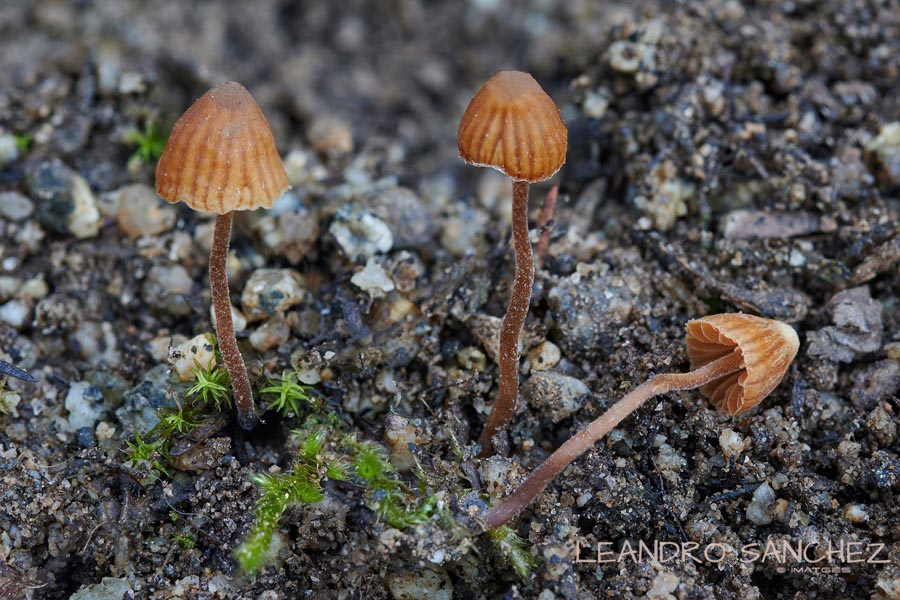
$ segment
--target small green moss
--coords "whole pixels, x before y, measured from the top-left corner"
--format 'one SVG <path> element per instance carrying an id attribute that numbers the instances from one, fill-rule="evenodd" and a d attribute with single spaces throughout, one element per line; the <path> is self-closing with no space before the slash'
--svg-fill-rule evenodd
<path id="1" fill-rule="evenodd" d="M 299 374 L 295 371 L 283 371 L 282 376 L 279 380 L 269 379 L 269 385 L 259 392 L 275 397 L 269 403 L 269 408 L 277 411 L 286 417 L 293 417 L 301 414 L 301 405 L 316 406 L 317 400 L 311 392 L 312 387 L 299 382 Z"/>
<path id="2" fill-rule="evenodd" d="M 518 576 L 523 579 L 527 579 L 530 575 L 535 565 L 534 559 L 528 550 L 526 541 L 517 534 L 508 526 L 504 525 L 489 532 L 490 537 L 498 551 L 509 560 L 511 565 Z"/>
<path id="3" fill-rule="evenodd" d="M 177 433 L 183 435 L 190 433 L 194 428 L 200 424 L 200 420 L 199 415 L 200 411 L 198 407 L 191 405 L 185 405 L 180 407 L 165 407 L 159 410 L 160 421 L 151 431 L 148 435 L 152 438 L 161 439 L 164 443 Z"/>
<path id="4" fill-rule="evenodd" d="M 196 547 L 197 543 L 195 539 L 190 534 L 186 533 L 180 533 L 175 535 L 175 541 L 181 545 L 185 549 L 192 549 Z"/>
<path id="5" fill-rule="evenodd" d="M 13 135 L 16 146 L 20 154 L 26 154 L 30 148 L 31 144 L 33 140 L 33 136 L 28 133 L 18 133 Z"/>
<path id="6" fill-rule="evenodd" d="M 227 370 L 217 367 L 203 368 L 197 363 L 194 371 L 195 377 L 195 382 L 185 393 L 186 397 L 193 398 L 207 406 L 213 406 L 220 412 L 231 407 L 231 382 Z"/>
<path id="7" fill-rule="evenodd" d="M 167 137 L 160 132 L 152 121 L 148 121 L 145 125 L 144 132 L 135 131 L 128 136 L 127 140 L 138 147 L 132 156 L 130 160 L 137 160 L 145 164 L 150 164 L 160 157 L 165 147 Z"/>
<path id="8" fill-rule="evenodd" d="M 126 446 L 125 453 L 128 461 L 136 463 L 145 462 L 149 464 L 151 468 L 163 474 L 171 479 L 171 475 L 164 465 L 163 461 L 167 454 L 164 440 L 145 441 L 138 433 L 134 433 L 134 441 L 126 441 Z"/>

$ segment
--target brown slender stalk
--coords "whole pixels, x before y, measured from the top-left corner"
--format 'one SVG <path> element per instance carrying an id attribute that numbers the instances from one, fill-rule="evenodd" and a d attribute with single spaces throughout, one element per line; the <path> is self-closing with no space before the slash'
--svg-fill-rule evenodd
<path id="1" fill-rule="evenodd" d="M 480 457 L 489 456 L 492 452 L 492 436 L 505 427 L 514 414 L 518 392 L 518 363 L 519 357 L 518 342 L 529 308 L 534 277 L 534 265 L 528 229 L 527 212 L 529 183 L 525 181 L 513 181 L 512 229 L 516 267 L 513 286 L 507 310 L 502 322 L 499 346 L 499 392 L 480 438 L 481 450 Z"/>
<path id="2" fill-rule="evenodd" d="M 482 519 L 487 530 L 494 529 L 510 521 L 545 489 L 549 482 L 594 444 L 650 398 L 670 391 L 693 389 L 731 373 L 744 369 L 744 360 L 741 351 L 735 351 L 692 372 L 681 374 L 659 374 L 635 388 L 595 420 L 568 440 L 546 459 L 515 491 L 485 513 Z"/>
<path id="3" fill-rule="evenodd" d="M 215 326 L 218 343 L 221 354 L 232 383 L 232 392 L 237 412 L 238 422 L 243 429 L 250 430 L 256 425 L 257 421 L 255 406 L 251 387 L 244 362 L 237 345 L 232 319 L 229 286 L 227 276 L 227 262 L 233 217 L 233 212 L 217 215 L 215 223 L 213 243 L 209 266 L 210 282 L 215 320 Z"/>

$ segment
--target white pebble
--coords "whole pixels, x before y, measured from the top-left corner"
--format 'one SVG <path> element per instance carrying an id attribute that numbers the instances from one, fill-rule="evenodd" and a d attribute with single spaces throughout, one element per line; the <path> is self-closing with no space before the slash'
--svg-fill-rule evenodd
<path id="1" fill-rule="evenodd" d="M 170 349 L 169 359 L 175 381 L 188 382 L 196 380 L 195 371 L 199 369 L 211 369 L 216 366 L 215 345 L 215 336 L 211 333 L 203 333 Z"/>
<path id="2" fill-rule="evenodd" d="M 97 422 L 106 414 L 107 410 L 100 389 L 84 381 L 73 384 L 70 388 L 64 402 L 66 409 L 69 413 L 68 424 L 73 432 L 84 427 L 89 427 L 93 429 Z"/>
<path id="3" fill-rule="evenodd" d="M 351 278 L 351 283 L 367 293 L 373 299 L 383 297 L 386 293 L 394 290 L 396 286 L 382 265 L 377 263 L 373 258 L 369 258 L 365 267 L 356 273 Z"/>

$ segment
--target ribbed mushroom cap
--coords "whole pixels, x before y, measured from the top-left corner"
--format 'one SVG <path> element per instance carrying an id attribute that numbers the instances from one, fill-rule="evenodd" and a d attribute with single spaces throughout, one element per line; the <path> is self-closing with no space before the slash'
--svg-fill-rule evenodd
<path id="1" fill-rule="evenodd" d="M 250 93 L 238 82 L 225 82 L 206 92 L 184 113 L 175 125 L 158 164 L 156 176 L 158 194 L 172 204 L 182 200 L 194 209 L 222 214 L 235 210 L 249 210 L 261 207 L 269 208 L 289 187 L 283 165 L 275 145 L 270 125 Z"/>
<path id="2" fill-rule="evenodd" d="M 737 348 L 743 356 L 745 369 L 705 384 L 700 389 L 717 409 L 730 415 L 736 415 L 752 408 L 761 402 L 781 381 L 788 367 L 798 352 L 799 344 L 798 336 L 792 327 L 784 323 L 747 314 L 738 313 L 713 315 L 689 321 L 686 325 L 687 335 L 686 339 L 687 351 L 692 370 L 703 366 L 732 352 Z"/>
<path id="3" fill-rule="evenodd" d="M 517 71 L 503 71 L 496 74 L 480 88 L 470 102 L 460 123 L 458 133 L 459 153 L 464 160 L 475 165 L 494 167 L 514 179 L 535 182 L 547 179 L 557 172 L 565 161 L 567 146 L 567 130 L 560 117 L 559 109 L 530 74 Z"/>

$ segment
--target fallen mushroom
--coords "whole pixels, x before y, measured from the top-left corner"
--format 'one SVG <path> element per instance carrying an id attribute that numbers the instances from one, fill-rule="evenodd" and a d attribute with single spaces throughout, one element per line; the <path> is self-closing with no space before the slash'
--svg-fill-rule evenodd
<path id="1" fill-rule="evenodd" d="M 458 133 L 458 146 L 461 157 L 468 163 L 496 168 L 513 180 L 512 228 L 516 265 L 515 276 L 508 307 L 501 328 L 499 352 L 499 392 L 479 441 L 481 445 L 481 456 L 489 456 L 492 446 L 491 437 L 504 427 L 514 414 L 518 393 L 518 339 L 526 318 L 530 302 L 534 275 L 534 266 L 528 230 L 527 212 L 529 184 L 548 179 L 564 164 L 567 147 L 567 130 L 560 117 L 558 108 L 531 75 L 517 71 L 503 71 L 494 75 L 472 98 L 460 122 Z"/>
<path id="2" fill-rule="evenodd" d="M 223 360 L 232 382 L 233 395 L 239 424 L 245 429 L 251 429 L 257 421 L 251 386 L 234 334 L 226 266 L 234 211 L 270 207 L 289 187 L 283 165 L 275 145 L 271 127 L 256 102 L 243 86 L 235 82 L 225 82 L 206 92 L 181 117 L 175 125 L 157 167 L 157 193 L 171 204 L 182 200 L 193 209 L 217 213 L 209 269 L 216 333 Z"/>
<path id="3" fill-rule="evenodd" d="M 687 333 L 686 342 L 691 371 L 687 373 L 657 374 L 631 391 L 599 417 L 569 439 L 552 454 L 512 493 L 486 512 L 482 518 L 485 527 L 490 530 L 501 526 L 513 518 L 544 490 L 548 483 L 601 438 L 650 398 L 672 391 L 700 388 L 701 393 L 708 397 L 715 408 L 731 416 L 737 415 L 758 405 L 780 382 L 799 349 L 799 340 L 793 328 L 781 322 L 740 313 L 713 315 L 689 321 L 686 326 Z"/>

